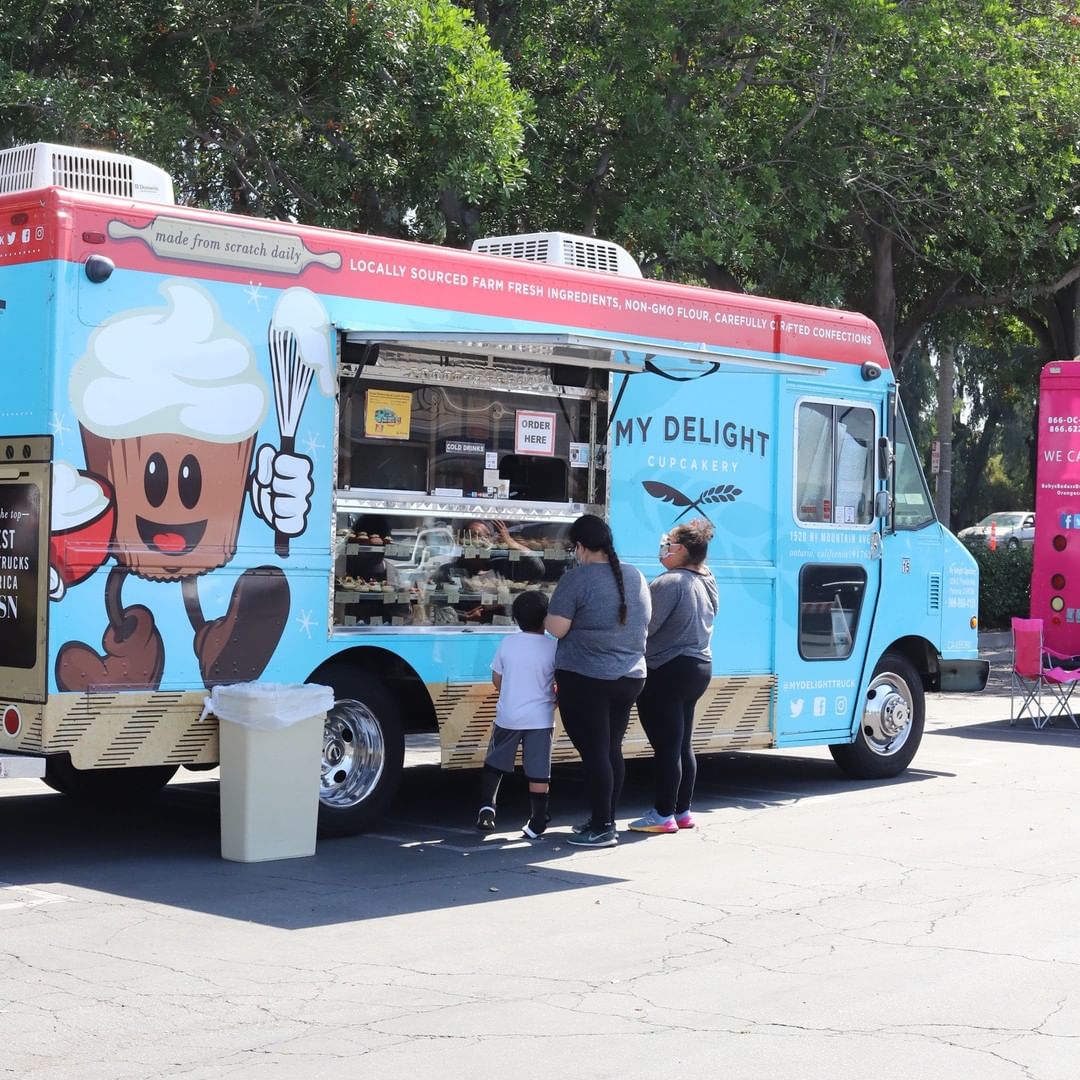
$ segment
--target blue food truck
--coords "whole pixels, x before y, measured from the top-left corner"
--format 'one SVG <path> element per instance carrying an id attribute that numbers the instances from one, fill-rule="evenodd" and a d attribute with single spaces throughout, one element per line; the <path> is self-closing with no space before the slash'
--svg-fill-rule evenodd
<path id="1" fill-rule="evenodd" d="M 610 520 L 620 558 L 655 576 L 658 538 L 677 522 L 704 516 L 717 528 L 709 555 L 721 597 L 713 644 L 714 676 L 695 718 L 697 751 L 827 745 L 843 770 L 857 777 L 892 777 L 910 764 L 922 736 L 926 690 L 981 689 L 988 669 L 977 657 L 978 576 L 973 559 L 936 519 L 878 329 L 860 314 L 647 280 L 617 245 L 558 233 L 486 239 L 467 252 L 175 206 L 168 177 L 148 164 L 105 152 L 37 144 L 0 152 L 0 346 L 5 376 L 0 425 L 0 754 L 44 758 L 47 781 L 62 792 L 123 796 L 157 788 L 181 767 L 206 768 L 218 761 L 217 721 L 200 718 L 208 688 L 227 682 L 321 682 L 336 692 L 324 739 L 320 815 L 325 832 L 351 832 L 377 819 L 395 793 L 409 736 L 437 731 L 443 767 L 479 767 L 495 710 L 489 664 L 521 590 L 551 591 L 572 558 L 566 530 L 585 511 Z M 650 753 L 636 719 L 624 743 L 628 757 Z M 554 758 L 571 761 L 574 751 L 560 732 Z"/>

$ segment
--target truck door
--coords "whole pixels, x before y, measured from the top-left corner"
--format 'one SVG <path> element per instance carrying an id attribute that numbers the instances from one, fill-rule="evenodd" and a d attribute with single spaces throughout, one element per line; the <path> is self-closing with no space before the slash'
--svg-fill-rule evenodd
<path id="1" fill-rule="evenodd" d="M 0 686 L 6 699 L 42 703 L 46 697 L 48 589 L 49 585 L 48 552 L 49 528 L 51 436 L 14 437 L 0 437 Z"/>
<path id="2" fill-rule="evenodd" d="M 778 688 L 776 726 L 777 744 L 821 742 L 834 733 L 840 741 L 848 739 L 879 591 L 881 538 L 874 502 L 878 483 L 877 440 L 883 426 L 880 404 L 870 401 L 845 400 L 818 392 L 813 394 L 789 392 L 787 406 L 793 421 L 791 505 L 779 507 L 779 602 L 777 654 Z"/>

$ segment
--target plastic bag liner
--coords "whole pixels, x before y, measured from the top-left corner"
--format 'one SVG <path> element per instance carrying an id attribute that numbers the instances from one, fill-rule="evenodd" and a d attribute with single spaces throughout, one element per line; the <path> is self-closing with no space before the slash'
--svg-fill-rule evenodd
<path id="1" fill-rule="evenodd" d="M 212 713 L 221 720 L 258 730 L 277 730 L 317 716 L 324 716 L 334 705 L 334 691 L 330 687 L 317 684 L 282 684 L 250 682 L 215 686 L 205 698 L 200 720 Z"/>

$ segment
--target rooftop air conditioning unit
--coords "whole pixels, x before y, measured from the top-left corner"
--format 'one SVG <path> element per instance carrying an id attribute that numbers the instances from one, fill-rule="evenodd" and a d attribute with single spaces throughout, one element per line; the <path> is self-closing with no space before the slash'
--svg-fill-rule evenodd
<path id="1" fill-rule="evenodd" d="M 92 194 L 156 203 L 171 204 L 175 202 L 171 179 L 164 170 L 135 158 L 102 150 L 70 147 L 40 142 L 0 151 L 0 195 L 9 194 L 51 186 L 58 186 Z"/>
<path id="2" fill-rule="evenodd" d="M 611 242 L 559 232 L 549 232 L 482 238 L 473 242 L 472 251 L 559 266 L 566 266 L 639 278 L 643 276 L 636 262 L 624 248 Z"/>

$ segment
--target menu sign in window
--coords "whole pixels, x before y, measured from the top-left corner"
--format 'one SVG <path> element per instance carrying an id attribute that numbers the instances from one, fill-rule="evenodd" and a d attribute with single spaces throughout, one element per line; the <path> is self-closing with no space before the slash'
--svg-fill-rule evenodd
<path id="1" fill-rule="evenodd" d="M 369 438 L 392 439 L 408 439 L 410 436 L 412 393 L 379 389 L 369 389 L 366 394 L 365 423 L 365 433 Z"/>
<path id="2" fill-rule="evenodd" d="M 517 410 L 515 428 L 515 453 L 520 455 L 555 456 L 556 413 Z"/>
<path id="3" fill-rule="evenodd" d="M 38 562 L 40 515 L 40 492 L 35 485 L 28 483 L 0 484 L 0 667 L 31 669 L 35 666 L 38 616 Z"/>

